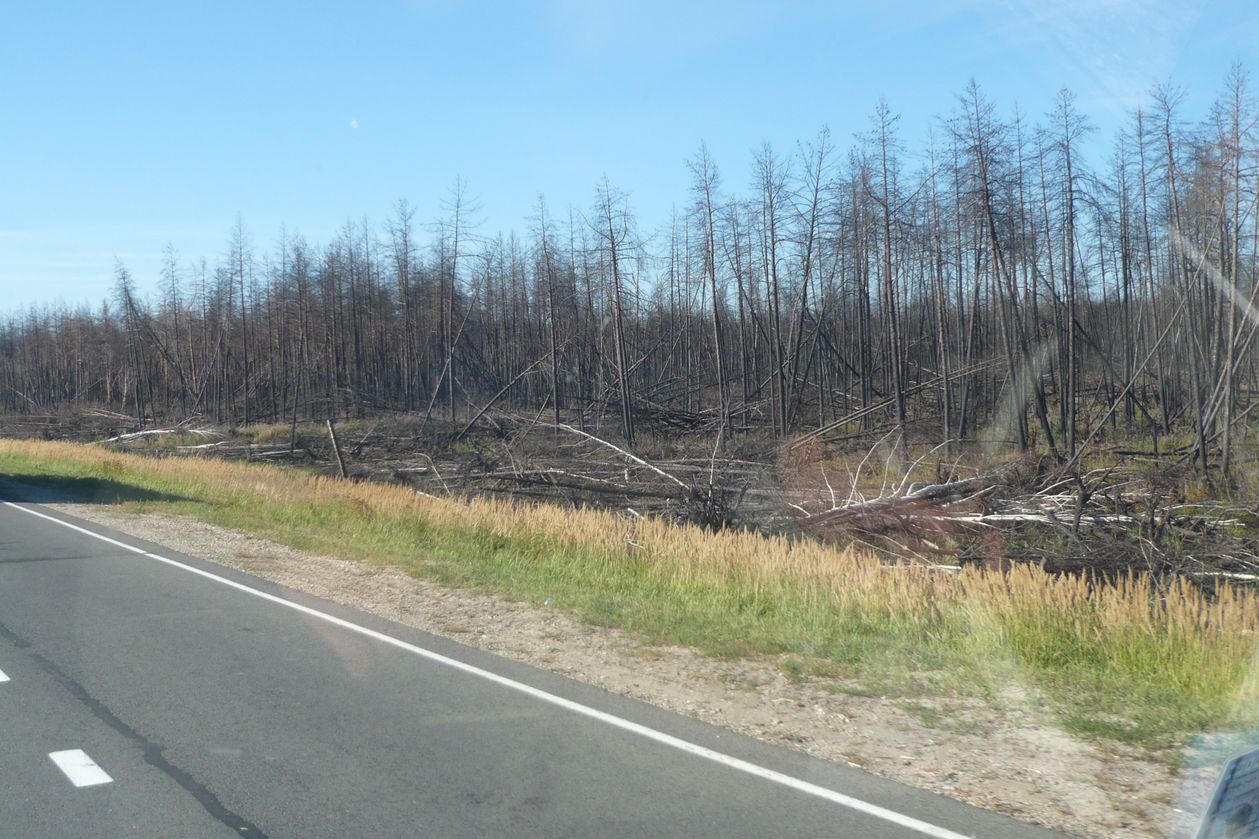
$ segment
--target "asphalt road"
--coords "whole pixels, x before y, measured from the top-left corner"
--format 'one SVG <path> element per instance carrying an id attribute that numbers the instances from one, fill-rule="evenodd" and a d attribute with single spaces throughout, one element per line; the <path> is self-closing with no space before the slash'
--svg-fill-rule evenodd
<path id="1" fill-rule="evenodd" d="M 11 498 L 0 506 L 0 808 L 0 837 L 484 837 L 775 837 L 812 836 L 1036 839 L 1054 834 L 933 794 L 747 738 L 282 587 Z"/>

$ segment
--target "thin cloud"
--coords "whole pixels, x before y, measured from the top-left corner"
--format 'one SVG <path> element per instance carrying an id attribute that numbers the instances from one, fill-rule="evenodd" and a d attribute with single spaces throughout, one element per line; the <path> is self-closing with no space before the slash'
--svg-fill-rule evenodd
<path id="1" fill-rule="evenodd" d="M 1122 114 L 1144 99 L 1153 83 L 1168 76 L 1176 65 L 1184 36 L 1201 17 L 1204 1 L 1174 2 L 1170 0 L 1008 0 L 1007 5 L 1013 19 L 1009 32 L 1029 48 L 1050 49 L 1062 57 L 1050 66 L 1075 68 L 1086 76 L 1091 89 L 1076 91 L 1083 99 Z"/>

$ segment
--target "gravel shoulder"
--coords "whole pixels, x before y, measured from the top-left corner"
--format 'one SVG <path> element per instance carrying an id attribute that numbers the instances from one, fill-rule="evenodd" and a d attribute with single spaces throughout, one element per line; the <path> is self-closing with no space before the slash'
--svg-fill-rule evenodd
<path id="1" fill-rule="evenodd" d="M 305 554 L 279 544 L 187 518 L 61 500 L 46 494 L 39 498 L 53 508 L 296 589 L 774 743 L 836 761 L 1074 835 L 1090 837 L 1143 837 L 1189 836 L 1215 781 L 1214 760 L 1188 755 L 1185 763 L 1202 767 L 1178 772 L 1129 749 L 1100 747 L 1067 734 L 1016 684 L 1004 690 L 999 707 L 972 699 L 919 698 L 913 699 L 845 694 L 822 679 L 790 680 L 775 659 L 714 659 L 687 648 L 646 644 L 625 632 L 583 625 L 554 608 L 439 586 L 387 567 Z M 34 500 L 37 492 L 23 486 L 25 496 Z"/>

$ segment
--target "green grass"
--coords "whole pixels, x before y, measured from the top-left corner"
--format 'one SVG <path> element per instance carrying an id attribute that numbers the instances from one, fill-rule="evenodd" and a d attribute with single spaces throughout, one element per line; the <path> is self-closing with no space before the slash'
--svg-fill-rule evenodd
<path id="1" fill-rule="evenodd" d="M 554 606 L 589 624 L 625 629 L 652 643 L 689 645 L 712 655 L 773 657 L 791 678 L 814 681 L 838 692 L 913 700 L 965 696 L 1000 704 L 1016 684 L 1069 732 L 1157 749 L 1179 746 L 1195 733 L 1259 724 L 1259 691 L 1253 665 L 1259 601 L 1244 593 L 1230 592 L 1211 602 L 1186 585 L 1159 592 L 1137 580 L 1102 587 L 1021 568 L 1009 573 L 977 570 L 951 576 L 882 564 L 872 556 L 822 545 L 623 519 L 606 512 L 424 498 L 399 487 L 344 482 L 260 465 L 196 459 L 153 459 L 68 444 L 0 441 L 0 476 L 64 489 L 86 499 L 133 509 L 186 515 L 303 549 L 400 569 L 437 582 L 537 603 L 553 597 Z"/>

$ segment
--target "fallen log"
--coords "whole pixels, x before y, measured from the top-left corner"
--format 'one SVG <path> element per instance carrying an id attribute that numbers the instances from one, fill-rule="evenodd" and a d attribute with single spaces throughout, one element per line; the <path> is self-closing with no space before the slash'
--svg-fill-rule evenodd
<path id="1" fill-rule="evenodd" d="M 124 442 L 151 436 L 156 436 L 183 433 L 188 433 L 203 436 L 209 436 L 218 433 L 209 430 L 184 428 L 170 428 L 168 429 L 149 429 L 121 434 L 103 441 L 107 443 Z"/>
<path id="2" fill-rule="evenodd" d="M 816 513 L 806 515 L 803 521 L 807 524 L 825 524 L 835 520 L 850 517 L 889 515 L 900 519 L 913 507 L 939 503 L 945 503 L 976 499 L 989 493 L 1001 485 L 1015 470 L 1016 464 L 1010 464 L 995 471 L 966 479 L 926 485 L 910 492 L 880 496 L 874 499 L 853 501 Z"/>

